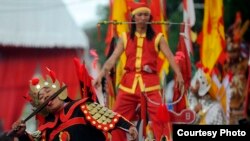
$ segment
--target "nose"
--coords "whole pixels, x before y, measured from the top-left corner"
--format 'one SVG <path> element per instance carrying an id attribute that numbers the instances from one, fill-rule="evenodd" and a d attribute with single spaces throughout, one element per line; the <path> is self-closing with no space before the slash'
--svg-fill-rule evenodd
<path id="1" fill-rule="evenodd" d="M 45 101 L 50 97 L 48 93 L 46 94 L 45 95 L 44 99 Z"/>
<path id="2" fill-rule="evenodd" d="M 143 19 L 147 19 L 147 16 L 146 15 L 142 15 L 141 19 L 142 18 Z"/>
<path id="3" fill-rule="evenodd" d="M 143 15 L 142 14 L 141 19 L 143 22 L 148 22 L 149 18 L 147 15 Z"/>

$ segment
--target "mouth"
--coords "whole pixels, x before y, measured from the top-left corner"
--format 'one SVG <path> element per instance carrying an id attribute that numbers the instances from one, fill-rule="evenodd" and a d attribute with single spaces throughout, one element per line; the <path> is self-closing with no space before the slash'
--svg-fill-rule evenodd
<path id="1" fill-rule="evenodd" d="M 52 100 L 48 102 L 50 103 L 47 104 L 48 107 L 52 106 Z"/>
<path id="2" fill-rule="evenodd" d="M 141 24 L 147 24 L 147 22 L 145 21 L 141 21 L 137 23 Z"/>

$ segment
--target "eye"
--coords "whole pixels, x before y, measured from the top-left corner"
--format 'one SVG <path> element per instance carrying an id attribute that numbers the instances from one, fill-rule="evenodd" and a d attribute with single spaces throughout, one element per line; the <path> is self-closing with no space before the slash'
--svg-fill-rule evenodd
<path id="1" fill-rule="evenodd" d="M 144 13 L 144 16 L 149 16 L 151 14 L 147 13 Z"/>
<path id="2" fill-rule="evenodd" d="M 137 16 L 142 16 L 142 13 L 138 13 Z"/>
<path id="3" fill-rule="evenodd" d="M 46 93 L 52 92 L 51 91 L 51 89 L 46 89 Z"/>
<path id="4" fill-rule="evenodd" d="M 43 94 L 39 94 L 38 96 L 38 100 L 42 100 L 43 98 Z"/>

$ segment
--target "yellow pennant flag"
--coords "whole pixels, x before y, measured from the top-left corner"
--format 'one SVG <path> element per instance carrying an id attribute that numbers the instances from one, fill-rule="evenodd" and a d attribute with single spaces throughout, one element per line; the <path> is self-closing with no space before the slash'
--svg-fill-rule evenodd
<path id="1" fill-rule="evenodd" d="M 201 61 L 204 67 L 208 68 L 210 73 L 217 61 L 225 45 L 225 35 L 224 31 L 223 14 L 223 0 L 205 0 L 204 7 L 204 17 L 202 33 L 203 33 L 202 37 L 203 37 L 202 41 L 201 52 Z"/>
<path id="2" fill-rule="evenodd" d="M 128 7 L 127 5 L 129 1 L 133 1 L 131 0 L 113 0 L 112 18 L 112 20 L 115 20 L 120 22 L 124 22 L 128 21 L 129 11 L 128 12 Z M 116 65 L 116 79 L 115 86 L 118 87 L 118 85 L 121 80 L 122 76 L 124 72 L 125 62 L 126 64 L 126 57 L 124 52 L 119 59 L 119 60 Z M 120 37 L 122 34 L 122 33 L 130 31 L 129 30 L 129 25 L 127 24 L 118 24 L 116 30 L 117 28 L 117 33 Z"/>

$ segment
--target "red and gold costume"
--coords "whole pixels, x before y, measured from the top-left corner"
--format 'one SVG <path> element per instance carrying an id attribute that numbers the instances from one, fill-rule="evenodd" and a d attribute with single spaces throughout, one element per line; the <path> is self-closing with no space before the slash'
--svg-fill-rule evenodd
<path id="1" fill-rule="evenodd" d="M 146 114 L 150 115 L 149 116 L 149 120 L 152 121 L 152 126 L 153 130 L 156 140 L 160 140 L 162 135 L 168 135 L 168 124 L 164 125 L 160 123 L 156 116 L 158 108 L 162 101 L 161 94 L 160 80 L 157 71 L 157 64 L 158 48 L 159 42 L 163 35 L 162 33 L 155 34 L 152 40 L 148 40 L 145 33 L 141 35 L 135 31 L 135 38 L 131 39 L 128 34 L 123 33 L 122 37 L 124 44 L 124 48 L 127 60 L 125 66 L 125 72 L 119 86 L 118 94 L 114 108 L 114 111 L 120 114 L 130 121 L 134 119 L 136 107 L 140 104 L 141 106 L 141 117 L 145 125 L 146 119 Z M 124 133 L 117 131 L 112 132 L 112 138 L 115 140 L 126 140 L 126 137 Z"/>

